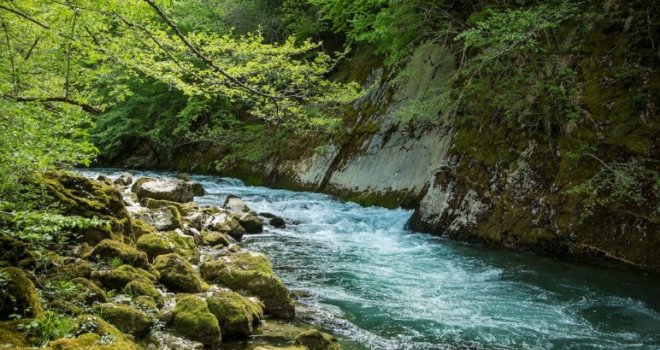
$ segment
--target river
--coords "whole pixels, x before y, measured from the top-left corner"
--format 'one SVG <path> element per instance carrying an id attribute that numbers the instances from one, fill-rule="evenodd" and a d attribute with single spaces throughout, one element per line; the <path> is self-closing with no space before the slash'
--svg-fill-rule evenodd
<path id="1" fill-rule="evenodd" d="M 268 228 L 264 234 L 246 236 L 242 245 L 247 249 L 264 252 L 269 256 L 278 275 L 299 295 L 299 314 L 304 320 L 330 330 L 340 338 L 345 349 L 660 349 L 660 278 L 641 273 L 563 262 L 530 254 L 463 244 L 439 237 L 408 231 L 404 225 L 413 212 L 408 210 L 361 206 L 321 194 L 245 186 L 239 180 L 209 176 L 192 176 L 206 187 L 207 195 L 195 198 L 199 204 L 221 206 L 227 194 L 238 194 L 256 212 L 269 212 L 284 217 L 288 223 L 285 229 Z M 84 170 L 86 176 L 106 175 L 115 176 L 121 172 L 115 169 Z M 134 176 L 172 177 L 171 173 L 138 172 Z"/>

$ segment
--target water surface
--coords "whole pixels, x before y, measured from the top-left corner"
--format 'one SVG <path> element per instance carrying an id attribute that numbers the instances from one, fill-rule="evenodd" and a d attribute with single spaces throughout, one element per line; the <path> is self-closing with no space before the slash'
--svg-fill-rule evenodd
<path id="1" fill-rule="evenodd" d="M 244 248 L 264 252 L 270 257 L 276 271 L 290 288 L 300 295 L 300 316 L 339 335 L 346 349 L 660 349 L 660 279 L 645 274 L 562 262 L 529 254 L 471 246 L 424 234 L 408 231 L 403 227 L 413 212 L 406 210 L 392 210 L 376 207 L 365 208 L 324 195 L 244 186 L 239 180 L 205 176 L 192 176 L 204 185 L 208 194 L 195 200 L 202 205 L 222 205 L 227 194 L 238 194 L 254 211 L 274 213 L 287 219 L 286 229 L 268 228 L 265 234 L 245 236 Z M 100 174 L 115 176 L 121 173 L 111 168 L 84 172 L 89 176 Z M 138 175 L 171 176 L 167 173 L 138 173 Z"/>

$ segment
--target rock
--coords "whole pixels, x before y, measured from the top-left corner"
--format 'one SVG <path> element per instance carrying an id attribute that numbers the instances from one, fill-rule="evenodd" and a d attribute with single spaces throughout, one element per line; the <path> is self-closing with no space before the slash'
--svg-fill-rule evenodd
<path id="1" fill-rule="evenodd" d="M 181 217 L 177 207 L 173 206 L 168 206 L 153 210 L 141 208 L 142 209 L 133 213 L 135 218 L 142 220 L 149 225 L 153 226 L 159 231 L 165 231 L 169 230 L 180 229 L 183 227 Z"/>
<path id="2" fill-rule="evenodd" d="M 336 339 L 332 336 L 326 333 L 321 332 L 315 329 L 311 329 L 302 333 L 298 335 L 294 341 L 294 345 L 300 346 L 304 346 L 310 350 L 339 350 L 340 348 Z"/>
<path id="3" fill-rule="evenodd" d="M 135 181 L 131 187 L 131 192 L 136 193 L 139 187 L 148 182 L 152 181 L 156 181 L 156 179 L 147 177 L 140 177 Z"/>
<path id="4" fill-rule="evenodd" d="M 184 257 L 189 261 L 195 261 L 197 258 L 197 252 L 194 237 L 185 235 L 174 231 L 168 232 L 161 232 L 144 235 L 138 239 L 136 244 L 138 248 L 146 253 L 151 261 L 157 257 L 157 256 L 172 253 L 176 253 Z"/>
<path id="5" fill-rule="evenodd" d="M 243 291 L 264 301 L 266 312 L 280 318 L 289 319 L 295 316 L 294 304 L 288 290 L 282 282 L 273 272 L 269 261 L 264 254 L 249 252 L 240 252 L 232 255 L 221 257 L 216 260 L 204 263 L 200 268 L 201 275 L 207 281 L 223 285 L 237 291 Z"/>
<path id="6" fill-rule="evenodd" d="M 110 289 L 120 290 L 126 286 L 129 283 L 133 281 L 141 281 L 147 283 L 152 283 L 156 281 L 157 277 L 145 270 L 136 268 L 129 265 L 124 265 L 117 268 L 109 270 L 97 271 L 92 272 L 91 276 L 93 280 L 97 281 L 102 284 L 105 288 Z"/>
<path id="7" fill-rule="evenodd" d="M 125 172 L 117 178 L 113 183 L 121 186 L 130 186 L 133 181 L 131 173 Z"/>
<path id="8" fill-rule="evenodd" d="M 176 207 L 181 215 L 188 215 L 195 212 L 199 209 L 198 205 L 194 202 L 180 203 L 166 200 L 162 200 L 149 198 L 145 198 L 140 201 L 141 205 L 150 209 L 157 209 L 172 206 Z"/>
<path id="9" fill-rule="evenodd" d="M 144 182 L 136 186 L 135 192 L 140 200 L 144 198 L 148 198 L 164 200 L 183 203 L 190 202 L 194 199 L 194 193 L 192 187 L 189 183 L 181 181 L 169 179 L 159 179 Z"/>
<path id="10" fill-rule="evenodd" d="M 194 195 L 197 196 L 204 196 L 206 193 L 204 188 L 202 184 L 197 182 L 189 182 L 190 186 L 191 185 L 193 192 Z"/>
<path id="11" fill-rule="evenodd" d="M 188 182 L 191 181 L 190 175 L 186 173 L 178 172 L 180 173 L 176 173 L 175 176 L 176 179 Z"/>
<path id="12" fill-rule="evenodd" d="M 13 267 L 0 268 L 0 320 L 7 320 L 11 318 L 15 315 L 22 317 L 37 317 L 42 311 L 42 307 L 40 299 L 34 284 L 27 274 L 23 270 Z"/>
<path id="13" fill-rule="evenodd" d="M 147 254 L 131 246 L 117 241 L 109 240 L 102 240 L 93 250 L 86 258 L 93 261 L 102 261 L 109 264 L 112 263 L 118 259 L 122 263 L 137 267 L 145 267 L 148 265 Z"/>
<path id="14" fill-rule="evenodd" d="M 263 346 L 259 346 L 257 347 L 256 347 L 252 350 L 310 350 L 306 347 L 302 346 L 295 346 L 279 347 Z"/>
<path id="15" fill-rule="evenodd" d="M 92 266 L 90 262 L 86 260 L 73 258 L 67 260 L 61 265 L 56 267 L 52 273 L 52 276 L 56 276 L 62 279 L 69 280 L 80 277 L 88 278 L 91 274 L 92 270 Z M 86 255 L 90 253 L 84 254 Z"/>
<path id="16" fill-rule="evenodd" d="M 203 284 L 191 265 L 184 258 L 177 254 L 173 253 L 171 254 L 161 255 L 157 257 L 154 263 L 154 267 L 160 272 L 160 282 L 169 288 L 175 291 L 187 293 L 198 293 L 203 291 Z"/>
<path id="17" fill-rule="evenodd" d="M 138 307 L 139 309 L 148 313 L 154 314 L 158 312 L 159 305 L 157 303 L 153 298 L 149 296 L 142 295 L 140 296 L 134 297 L 133 300 L 134 305 Z"/>
<path id="18" fill-rule="evenodd" d="M 238 241 L 240 241 L 242 237 L 246 232 L 242 225 L 232 216 L 225 213 L 210 215 L 204 222 L 203 227 L 208 230 L 213 231 L 221 232 L 227 234 Z"/>
<path id="19" fill-rule="evenodd" d="M 98 304 L 93 307 L 92 310 L 103 319 L 116 327 L 121 331 L 136 336 L 141 336 L 146 334 L 153 324 L 152 320 L 147 314 L 142 311 L 126 305 L 110 303 Z"/>
<path id="20" fill-rule="evenodd" d="M 207 245 L 214 246 L 228 246 L 231 244 L 237 242 L 227 234 L 221 232 L 204 230 L 201 234 L 203 243 Z"/>
<path id="21" fill-rule="evenodd" d="M 210 311 L 213 315 L 214 314 L 220 325 L 224 337 L 247 337 L 252 334 L 254 325 L 260 322 L 263 317 L 262 305 L 258 301 L 247 298 L 235 292 L 228 290 L 214 291 L 206 300 Z"/>
<path id="22" fill-rule="evenodd" d="M 46 174 L 38 174 L 35 178 L 36 183 L 44 186 L 51 197 L 60 204 L 68 215 L 77 215 L 89 218 L 97 218 L 109 221 L 110 225 L 75 230 L 79 237 L 80 242 L 85 242 L 94 245 L 104 239 L 123 240 L 123 235 L 131 235 L 131 218 L 124 204 L 121 192 L 112 186 L 104 183 L 64 172 L 55 172 Z"/>
<path id="23" fill-rule="evenodd" d="M 105 184 L 110 185 L 112 184 L 112 180 L 106 176 L 102 175 L 99 175 L 96 179 L 96 180 L 104 183 Z"/>
<path id="24" fill-rule="evenodd" d="M 153 344 L 155 347 L 155 349 L 150 346 L 146 348 L 152 350 L 158 349 L 177 350 L 204 350 L 204 344 L 167 333 L 163 332 L 159 332 L 150 339 L 150 345 Z"/>
<path id="25" fill-rule="evenodd" d="M 20 332 L 16 329 L 17 324 L 16 320 L 12 322 L 0 322 L 0 349 L 24 349 L 28 347 L 27 340 L 25 339 L 27 334 Z"/>
<path id="26" fill-rule="evenodd" d="M 233 195 L 228 195 L 223 205 L 223 208 L 228 209 L 230 212 L 235 213 L 240 213 L 249 212 L 250 210 L 249 208 L 241 198 L 237 196 Z"/>
<path id="27" fill-rule="evenodd" d="M 269 219 L 269 224 L 274 227 L 277 228 L 282 229 L 286 227 L 286 225 L 284 219 L 280 217 L 276 217 Z"/>
<path id="28" fill-rule="evenodd" d="M 246 233 L 254 234 L 263 232 L 263 224 L 260 218 L 250 212 L 238 214 L 231 215 L 236 218 L 240 225 L 245 229 Z"/>
<path id="29" fill-rule="evenodd" d="M 73 298 L 77 301 L 81 301 L 89 305 L 99 302 L 106 302 L 106 295 L 104 291 L 94 283 L 86 278 L 79 277 L 71 280 L 77 287 L 78 294 Z"/>
<path id="30" fill-rule="evenodd" d="M 132 220 L 132 229 L 133 237 L 134 239 L 138 239 L 142 236 L 148 234 L 154 233 L 157 231 L 155 227 L 151 225 L 140 219 L 136 218 Z"/>
<path id="31" fill-rule="evenodd" d="M 222 336 L 221 329 L 217 320 L 214 315 L 210 312 L 206 302 L 202 298 L 192 295 L 186 295 L 177 298 L 177 303 L 174 309 L 171 322 L 169 323 L 169 327 L 174 333 L 194 341 L 198 341 L 211 348 L 217 348 L 220 344 L 222 340 Z"/>
<path id="32" fill-rule="evenodd" d="M 115 327 L 97 316 L 87 315 L 83 315 L 74 319 L 73 335 L 79 334 L 77 338 L 65 338 L 52 341 L 46 349 L 53 350 L 73 350 L 77 349 L 96 350 L 140 350 L 141 348 L 120 331 Z"/>
<path id="33" fill-rule="evenodd" d="M 156 289 L 152 283 L 148 283 L 143 281 L 136 281 L 138 280 L 129 282 L 124 288 L 123 292 L 131 296 L 136 298 L 140 296 L 147 296 L 153 299 L 157 306 L 160 307 L 164 304 L 164 299 L 161 293 Z"/>
<path id="34" fill-rule="evenodd" d="M 16 265 L 20 261 L 28 257 L 30 248 L 27 244 L 16 239 L 0 233 L 0 260 L 5 261 L 9 265 Z"/>

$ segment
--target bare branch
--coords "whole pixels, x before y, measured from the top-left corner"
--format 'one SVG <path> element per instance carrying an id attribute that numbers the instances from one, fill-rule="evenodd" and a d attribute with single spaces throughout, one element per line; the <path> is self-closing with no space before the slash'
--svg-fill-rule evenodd
<path id="1" fill-rule="evenodd" d="M 48 97 L 36 97 L 22 96 L 2 95 L 2 98 L 10 99 L 19 102 L 58 102 L 78 106 L 84 111 L 88 113 L 93 115 L 97 115 L 101 113 L 100 110 L 88 104 L 78 101 L 72 99 L 67 97 L 62 96 Z"/>
<path id="2" fill-rule="evenodd" d="M 47 25 L 19 11 L 0 5 L 0 10 L 4 10 L 19 16 L 31 22 L 40 26 L 45 29 L 49 29 L 51 28 Z"/>

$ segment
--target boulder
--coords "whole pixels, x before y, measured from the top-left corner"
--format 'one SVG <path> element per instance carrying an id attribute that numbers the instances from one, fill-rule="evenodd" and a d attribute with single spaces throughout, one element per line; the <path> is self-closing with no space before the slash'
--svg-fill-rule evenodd
<path id="1" fill-rule="evenodd" d="M 239 241 L 246 232 L 242 225 L 231 215 L 224 213 L 219 213 L 207 217 L 203 224 L 204 228 L 211 231 L 215 231 L 224 233 Z"/>
<path id="2" fill-rule="evenodd" d="M 149 198 L 145 198 L 140 201 L 140 205 L 141 205 L 150 209 L 157 209 L 172 206 L 176 207 L 181 215 L 188 215 L 195 212 L 199 209 L 198 205 L 194 202 L 181 203 L 165 200 L 155 199 Z"/>
<path id="3" fill-rule="evenodd" d="M 144 235 L 139 238 L 136 244 L 138 248 L 146 253 L 150 260 L 154 260 L 157 256 L 172 253 L 176 253 L 184 257 L 189 261 L 195 261 L 197 258 L 196 246 L 194 237 L 186 235 L 179 231 L 171 231 L 167 232 L 161 232 Z"/>
<path id="4" fill-rule="evenodd" d="M 241 213 L 248 212 L 251 210 L 250 209 L 240 197 L 233 195 L 228 195 L 223 205 L 223 208 L 228 209 L 230 212 L 235 213 Z"/>
<path id="5" fill-rule="evenodd" d="M 97 281 L 106 288 L 109 289 L 121 290 L 123 288 L 129 283 L 133 281 L 141 281 L 147 283 L 152 283 L 156 281 L 157 277 L 145 270 L 128 265 L 124 265 L 117 268 L 108 270 L 96 271 L 92 272 L 91 276 L 93 280 Z"/>
<path id="6" fill-rule="evenodd" d="M 135 181 L 131 187 L 131 192 L 136 193 L 139 187 L 146 183 L 151 181 L 155 181 L 157 179 L 146 177 L 140 177 Z"/>
<path id="7" fill-rule="evenodd" d="M 136 218 L 132 220 L 132 231 L 133 237 L 134 239 L 138 239 L 143 235 L 154 233 L 157 231 L 155 227 L 151 225 L 140 219 Z"/>
<path id="8" fill-rule="evenodd" d="M 232 215 L 239 223 L 245 230 L 247 234 L 248 233 L 254 234 L 263 232 L 263 224 L 260 218 L 254 214 L 250 212 L 235 214 Z"/>
<path id="9" fill-rule="evenodd" d="M 126 335 L 112 325 L 97 316 L 87 315 L 83 315 L 75 318 L 72 334 L 78 336 L 74 338 L 65 338 L 52 341 L 46 349 L 52 350 L 77 349 L 100 350 L 140 350 L 142 348 L 136 344 Z"/>
<path id="10" fill-rule="evenodd" d="M 122 263 L 137 267 L 145 267 L 148 265 L 147 254 L 131 246 L 117 241 L 109 240 L 104 240 L 97 244 L 94 248 L 86 257 L 88 260 L 97 261 L 102 261 L 109 264 L 119 259 Z"/>
<path id="11" fill-rule="evenodd" d="M 127 305 L 111 303 L 107 303 L 103 304 L 97 304 L 92 308 L 93 312 L 106 321 L 116 327 L 121 331 L 136 336 L 141 336 L 146 334 L 153 324 L 152 320 L 147 314 L 142 311 Z"/>
<path id="12" fill-rule="evenodd" d="M 71 280 L 77 287 L 76 289 L 77 295 L 72 298 L 76 301 L 79 301 L 89 305 L 99 302 L 106 302 L 106 295 L 104 291 L 94 283 L 87 279 L 82 277 L 78 277 Z"/>
<path id="13" fill-rule="evenodd" d="M 285 220 L 281 217 L 274 214 L 265 212 L 262 212 L 258 215 L 267 219 L 268 219 L 270 225 L 276 228 L 285 228 L 286 224 L 285 225 Z"/>
<path id="14" fill-rule="evenodd" d="M 234 290 L 258 297 L 265 305 L 265 311 L 278 318 L 289 319 L 295 317 L 295 308 L 289 291 L 280 279 L 274 273 L 267 257 L 263 254 L 250 252 L 239 252 L 228 256 L 224 256 L 212 261 L 206 262 L 199 268 L 203 278 L 208 281 L 226 286 Z"/>
<path id="15" fill-rule="evenodd" d="M 135 298 L 142 296 L 146 296 L 152 298 L 152 299 L 158 307 L 162 306 L 164 303 L 164 299 L 162 295 L 155 287 L 152 283 L 141 281 L 136 280 L 130 282 L 124 287 L 123 292 Z"/>
<path id="16" fill-rule="evenodd" d="M 166 206 L 154 210 L 143 208 L 141 208 L 133 213 L 134 217 L 145 222 L 149 225 L 153 226 L 156 230 L 161 231 L 173 230 L 178 228 L 179 229 L 183 227 L 181 217 L 178 208 L 174 206 Z"/>
<path id="17" fill-rule="evenodd" d="M 156 180 L 146 181 L 136 186 L 134 191 L 140 200 L 144 198 L 149 198 L 183 203 L 190 202 L 194 199 L 194 193 L 191 184 L 183 181 L 168 179 L 160 179 Z"/>
<path id="18" fill-rule="evenodd" d="M 194 270 L 191 264 L 178 254 L 174 253 L 171 254 L 161 255 L 157 257 L 154 263 L 154 266 L 160 274 L 160 282 L 174 291 L 188 293 L 198 293 L 203 291 L 204 287 L 203 283 Z"/>
<path id="19" fill-rule="evenodd" d="M 215 315 L 219 323 L 224 337 L 237 337 L 246 338 L 252 334 L 254 325 L 259 323 L 263 317 L 263 311 L 261 303 L 257 300 L 250 299 L 230 290 L 219 290 L 212 293 L 206 298 L 210 312 Z"/>
<path id="20" fill-rule="evenodd" d="M 211 348 L 217 348 L 220 344 L 222 340 L 222 334 L 217 318 L 210 312 L 205 300 L 197 296 L 191 295 L 185 295 L 177 298 L 177 302 L 172 315 L 172 319 L 168 326 L 174 333 L 191 340 L 200 342 Z"/>
<path id="21" fill-rule="evenodd" d="M 190 186 L 191 185 L 193 192 L 194 195 L 197 196 L 204 196 L 206 193 L 204 188 L 202 184 L 197 182 L 189 182 Z"/>
<path id="22" fill-rule="evenodd" d="M 12 267 L 0 268 L 0 320 L 7 320 L 15 316 L 24 317 L 37 317 L 42 311 L 42 307 L 40 299 L 34 284 L 25 271 L 18 268 Z"/>
<path id="23" fill-rule="evenodd" d="M 114 184 L 116 184 L 122 186 L 130 186 L 133 181 L 131 173 L 125 172 L 116 179 L 115 178 Z"/>
<path id="24" fill-rule="evenodd" d="M 294 341 L 294 345 L 299 346 L 303 346 L 311 350 L 339 350 L 340 348 L 337 341 L 334 337 L 329 334 L 321 332 L 315 329 L 311 329 L 298 335 Z"/>
<path id="25" fill-rule="evenodd" d="M 237 242 L 233 238 L 226 234 L 221 232 L 204 230 L 201 234 L 203 243 L 207 245 L 215 247 L 216 246 L 228 246 L 231 244 Z"/>

